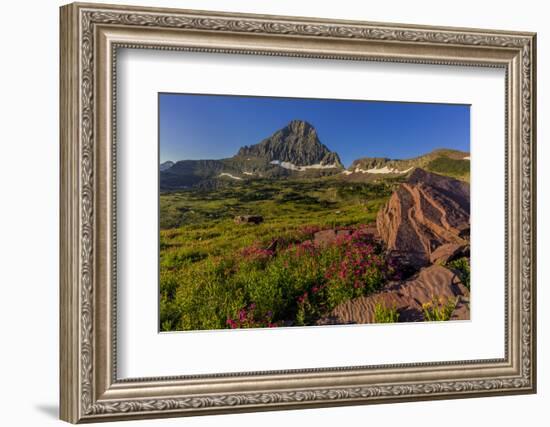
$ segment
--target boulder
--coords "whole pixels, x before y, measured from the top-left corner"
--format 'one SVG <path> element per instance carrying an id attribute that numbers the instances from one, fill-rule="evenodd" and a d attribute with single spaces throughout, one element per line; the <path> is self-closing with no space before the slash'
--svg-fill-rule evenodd
<path id="1" fill-rule="evenodd" d="M 313 238 L 313 242 L 318 246 L 326 246 L 334 243 L 340 238 L 344 236 L 349 236 L 354 233 L 354 229 L 326 229 L 314 233 Z M 374 241 L 379 240 L 377 229 L 375 225 L 371 223 L 371 225 L 364 226 L 361 230 L 369 237 Z"/>
<path id="2" fill-rule="evenodd" d="M 417 268 L 430 264 L 433 252 L 439 247 L 446 244 L 463 245 L 468 244 L 470 223 L 470 193 L 469 184 L 455 179 L 431 173 L 418 168 L 413 171 L 408 180 L 396 189 L 385 206 L 380 210 L 377 216 L 377 228 L 381 238 L 385 243 L 389 253 L 398 258 L 403 258 L 407 265 Z"/>
<path id="3" fill-rule="evenodd" d="M 326 246 L 334 243 L 339 237 L 352 235 L 353 231 L 351 230 L 344 230 L 328 229 L 326 230 L 322 230 L 315 233 L 314 232 L 313 241 L 317 246 Z"/>
<path id="4" fill-rule="evenodd" d="M 457 304 L 450 320 L 469 320 L 470 316 L 469 303 L 470 292 L 461 282 L 459 277 L 449 269 L 438 265 L 432 265 L 423 269 L 414 277 L 408 280 L 389 283 L 378 293 L 353 299 L 339 305 L 326 318 L 319 320 L 319 324 L 353 324 L 375 323 L 375 308 L 378 303 L 387 308 L 395 308 L 399 313 L 399 322 L 424 321 L 423 315 L 422 304 L 430 302 L 435 297 L 444 301 L 451 299 L 457 299 Z"/>
<path id="5" fill-rule="evenodd" d="M 258 224 L 262 222 L 263 222 L 263 217 L 259 215 L 240 215 L 234 217 L 234 222 L 237 224 Z"/>

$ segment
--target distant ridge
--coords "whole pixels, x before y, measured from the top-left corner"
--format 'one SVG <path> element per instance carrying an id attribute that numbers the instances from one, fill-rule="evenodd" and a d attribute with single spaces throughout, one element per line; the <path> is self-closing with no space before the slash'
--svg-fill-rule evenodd
<path id="1" fill-rule="evenodd" d="M 174 162 L 172 161 L 166 161 L 160 164 L 160 172 L 165 171 L 171 168 L 174 164 Z"/>
<path id="2" fill-rule="evenodd" d="M 462 151 L 442 148 L 434 150 L 426 154 L 410 159 L 396 159 L 373 157 L 366 157 L 355 160 L 350 167 L 345 170 L 343 174 L 350 177 L 354 176 L 365 175 L 373 177 L 376 176 L 391 175 L 396 176 L 408 174 L 415 168 L 422 168 L 432 172 L 441 173 L 449 176 L 467 180 L 469 179 L 470 163 L 470 153 Z"/>
<path id="3" fill-rule="evenodd" d="M 450 149 L 438 149 L 426 154 L 410 159 L 397 159 L 366 157 L 355 160 L 349 168 L 344 169 L 338 154 L 322 143 L 314 126 L 306 121 L 300 120 L 293 120 L 257 144 L 241 147 L 233 157 L 222 159 L 168 161 L 160 164 L 160 185 L 162 190 L 183 189 L 197 187 L 212 188 L 230 183 L 237 183 L 254 179 L 309 178 L 331 176 L 353 181 L 361 181 L 408 175 L 415 167 L 468 181 L 470 168 L 469 153 Z"/>

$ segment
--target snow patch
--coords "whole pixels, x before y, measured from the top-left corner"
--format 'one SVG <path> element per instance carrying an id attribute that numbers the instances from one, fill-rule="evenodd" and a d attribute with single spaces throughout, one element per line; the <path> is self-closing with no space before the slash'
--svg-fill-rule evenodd
<path id="1" fill-rule="evenodd" d="M 254 175 L 254 173 L 250 172 L 241 172 L 245 175 Z"/>
<path id="2" fill-rule="evenodd" d="M 341 173 L 346 175 L 350 175 L 354 172 L 347 170 L 345 170 Z"/>
<path id="3" fill-rule="evenodd" d="M 222 173 L 218 176 L 221 177 L 226 176 L 233 179 L 238 180 L 242 180 L 242 178 L 240 177 L 238 177 L 228 173 Z"/>
<path id="4" fill-rule="evenodd" d="M 278 160 L 274 160 L 269 163 L 271 164 L 278 165 L 286 169 L 297 171 L 304 171 L 310 169 L 325 169 L 336 168 L 339 166 L 336 164 L 329 164 L 325 165 L 321 164 L 316 164 L 304 166 L 299 166 L 292 164 L 294 163 L 287 162 L 283 162 Z"/>
<path id="5" fill-rule="evenodd" d="M 467 156 L 462 159 L 464 160 L 470 160 L 470 156 Z"/>
<path id="6" fill-rule="evenodd" d="M 401 171 L 395 168 L 390 168 L 387 166 L 385 166 L 381 168 L 374 168 L 368 169 L 366 170 L 358 167 L 357 166 L 353 172 L 358 173 L 380 174 L 403 174 L 407 173 L 413 169 L 413 167 L 411 167 L 405 170 Z"/>

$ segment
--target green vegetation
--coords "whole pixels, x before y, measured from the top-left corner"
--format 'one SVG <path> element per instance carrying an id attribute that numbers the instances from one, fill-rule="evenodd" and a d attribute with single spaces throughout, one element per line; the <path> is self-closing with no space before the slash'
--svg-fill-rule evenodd
<path id="1" fill-rule="evenodd" d="M 444 156 L 442 156 L 434 159 L 427 164 L 426 169 L 433 172 L 449 176 L 462 180 L 469 181 L 470 173 L 470 160 L 456 159 Z"/>
<path id="2" fill-rule="evenodd" d="M 470 290 L 470 263 L 469 258 L 463 257 L 447 263 L 447 267 L 456 272 L 460 276 L 461 281 L 468 290 Z"/>
<path id="3" fill-rule="evenodd" d="M 303 325 L 311 325 L 339 304 L 354 297 L 371 293 L 379 289 L 390 272 L 381 254 L 381 248 L 371 240 L 363 225 L 375 220 L 377 212 L 391 194 L 392 183 L 350 183 L 328 178 L 305 180 L 256 180 L 212 190 L 183 191 L 160 194 L 160 322 L 162 331 Z M 342 236 L 326 245 L 313 245 L 312 240 L 314 232 L 328 228 L 353 230 L 351 234 Z M 265 220 L 260 224 L 234 224 L 233 217 L 247 214 L 262 215 Z"/>
<path id="4" fill-rule="evenodd" d="M 450 298 L 445 301 L 441 296 L 440 298 L 433 296 L 431 301 L 423 304 L 422 305 L 424 320 L 427 321 L 447 321 L 451 319 L 452 314 L 456 307 L 458 303 L 458 298 Z"/>
<path id="5" fill-rule="evenodd" d="M 399 317 L 399 313 L 394 305 L 391 309 L 387 307 L 381 303 L 376 303 L 374 313 L 376 323 L 394 323 L 398 322 Z"/>
<path id="6" fill-rule="evenodd" d="M 373 184 L 351 183 L 329 178 L 306 180 L 252 180 L 241 183 L 231 183 L 223 187 L 212 190 L 195 189 L 186 191 L 162 193 L 160 199 L 160 225 L 162 230 L 184 227 L 184 231 L 190 228 L 217 228 L 233 220 L 234 216 L 252 214 L 265 216 L 266 227 L 278 233 L 281 226 L 292 229 L 297 225 L 309 223 L 324 224 L 328 226 L 337 225 L 345 225 L 374 220 L 378 209 L 390 195 L 394 184 L 390 182 Z M 369 215 L 365 218 L 365 208 L 369 208 Z M 243 229 L 237 228 L 240 234 Z"/>

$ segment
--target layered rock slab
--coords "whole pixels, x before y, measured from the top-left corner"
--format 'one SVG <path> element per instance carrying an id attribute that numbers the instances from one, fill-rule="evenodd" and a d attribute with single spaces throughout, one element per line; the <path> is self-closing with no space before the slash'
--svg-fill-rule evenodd
<path id="1" fill-rule="evenodd" d="M 375 323 L 375 308 L 378 303 L 387 308 L 395 308 L 399 314 L 399 322 L 405 322 L 424 321 L 423 315 L 422 304 L 430 302 L 435 297 L 444 301 L 457 298 L 457 303 L 450 320 L 469 320 L 470 316 L 469 303 L 470 294 L 468 290 L 461 282 L 459 277 L 449 269 L 438 265 L 433 265 L 423 269 L 414 277 L 406 281 L 390 282 L 378 293 L 367 296 L 359 297 L 341 304 L 334 309 L 326 318 L 320 320 L 318 324 L 354 324 Z"/>
<path id="2" fill-rule="evenodd" d="M 470 225 L 470 191 L 469 184 L 462 181 L 428 172 L 418 168 L 413 171 L 408 180 L 396 189 L 385 206 L 378 213 L 376 222 L 379 235 L 386 244 L 390 258 L 396 258 L 400 263 L 418 268 L 430 264 L 433 258 L 432 254 L 439 246 L 450 244 L 460 246 L 467 245 Z"/>

